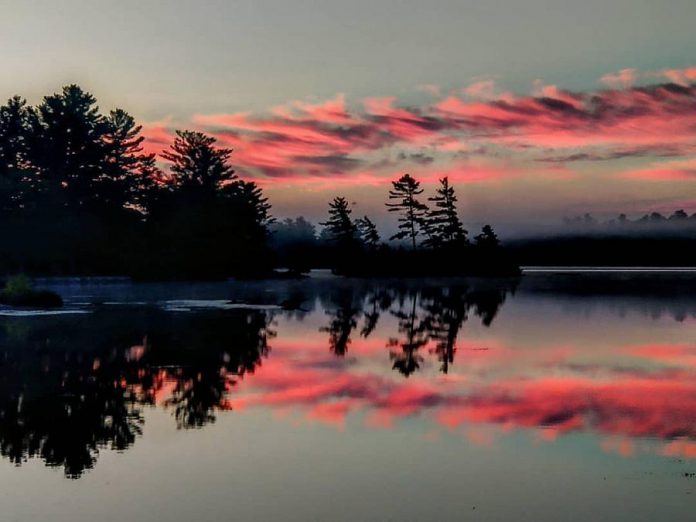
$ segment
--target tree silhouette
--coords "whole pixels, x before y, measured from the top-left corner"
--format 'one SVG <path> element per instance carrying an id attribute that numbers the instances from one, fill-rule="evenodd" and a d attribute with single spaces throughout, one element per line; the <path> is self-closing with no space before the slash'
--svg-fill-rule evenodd
<path id="1" fill-rule="evenodd" d="M 483 248 L 490 249 L 499 246 L 500 242 L 497 236 L 490 225 L 484 225 L 482 228 L 482 232 L 476 236 L 475 240 L 477 245 Z"/>
<path id="2" fill-rule="evenodd" d="M 7 104 L 0 107 L 0 211 L 5 213 L 21 208 L 27 188 L 22 186 L 29 183 L 27 165 L 32 113 L 22 98 L 16 96 L 8 100 Z"/>
<path id="3" fill-rule="evenodd" d="M 13 324 L 0 322 L 0 342 L 3 348 L 3 363 L 0 367 L 0 454 L 20 466 L 28 458 L 38 457 L 50 466 L 63 467 L 66 477 L 77 478 L 95 465 L 100 452 L 107 449 L 124 450 L 134 444 L 144 429 L 143 405 L 150 404 L 171 408 L 178 429 L 199 428 L 215 420 L 217 411 L 228 409 L 226 401 L 236 380 L 257 367 L 270 350 L 266 341 L 275 334 L 269 328 L 270 316 L 258 311 L 196 314 L 173 320 L 166 311 L 131 310 L 96 312 L 89 323 L 83 324 L 67 316 L 55 317 L 55 321 L 27 323 L 26 328 L 15 329 Z M 173 384 L 171 396 L 161 395 L 167 384 Z"/>
<path id="4" fill-rule="evenodd" d="M 347 295 L 342 303 L 340 303 L 338 308 L 332 311 L 326 311 L 330 318 L 329 326 L 320 328 L 320 332 L 329 332 L 329 347 L 332 353 L 342 358 L 346 354 L 351 343 L 351 334 L 356 327 L 358 319 L 361 313 L 360 309 L 354 306 L 350 298 L 351 296 Z"/>
<path id="5" fill-rule="evenodd" d="M 106 148 L 106 163 L 103 174 L 106 180 L 103 192 L 103 198 L 109 207 L 120 209 L 128 205 L 137 206 L 144 210 L 145 201 L 146 197 L 144 193 L 152 189 L 152 184 L 161 174 L 155 165 L 155 154 L 144 154 L 142 144 L 144 138 L 141 134 L 142 129 L 128 113 L 119 109 L 110 112 L 106 120 L 106 129 L 103 137 Z"/>
<path id="6" fill-rule="evenodd" d="M 475 314 L 480 317 L 483 325 L 489 327 L 492 323 L 505 300 L 507 293 L 507 289 L 497 290 L 499 289 L 492 289 L 483 291 L 472 291 L 466 296 L 467 304 L 473 306 Z"/>
<path id="7" fill-rule="evenodd" d="M 450 365 L 454 362 L 457 336 L 463 324 L 468 318 L 467 314 L 470 304 L 467 299 L 470 291 L 465 287 L 453 287 L 448 289 L 436 288 L 425 291 L 422 301 L 422 306 L 426 314 L 424 321 L 427 326 L 429 338 L 436 342 L 434 350 L 441 364 L 440 369 L 443 373 L 448 373 Z"/>
<path id="8" fill-rule="evenodd" d="M 335 197 L 329 204 L 329 211 L 328 209 L 329 219 L 325 222 L 320 223 L 325 228 L 331 239 L 342 249 L 348 249 L 354 247 L 357 242 L 358 229 L 350 216 L 352 212 L 347 201 L 344 197 Z"/>
<path id="9" fill-rule="evenodd" d="M 421 233 L 426 225 L 427 206 L 418 200 L 418 196 L 424 192 L 420 187 L 420 183 L 407 173 L 396 181 L 392 181 L 393 188 L 389 191 L 389 200 L 396 200 L 396 203 L 385 203 L 390 212 L 400 212 L 401 214 L 398 220 L 399 224 L 398 226 L 399 232 L 390 237 L 390 240 L 399 240 L 410 238 L 413 250 L 416 250 L 417 242 L 417 238 Z"/>
<path id="10" fill-rule="evenodd" d="M 390 357 L 393 361 L 393 369 L 397 370 L 406 377 L 410 375 L 420 368 L 423 357 L 419 354 L 419 350 L 428 343 L 429 339 L 427 333 L 428 326 L 426 322 L 422 321 L 417 314 L 418 299 L 419 295 L 418 292 L 414 292 L 411 297 L 411 311 L 405 312 L 401 309 L 392 312 L 394 316 L 398 318 L 398 331 L 404 335 L 404 339 L 401 341 L 397 338 L 391 338 L 388 343 L 388 348 L 399 348 L 399 350 L 394 349 L 390 350 Z"/>
<path id="11" fill-rule="evenodd" d="M 381 290 L 375 290 L 367 294 L 364 306 L 363 315 L 364 321 L 360 333 L 363 338 L 368 338 L 373 332 L 377 326 L 382 311 L 388 310 L 392 303 L 392 297 L 389 292 Z"/>
<path id="12" fill-rule="evenodd" d="M 233 150 L 215 147 L 216 139 L 199 132 L 191 131 L 176 131 L 176 138 L 170 149 L 162 154 L 163 158 L 171 163 L 170 167 L 174 185 L 191 191 L 193 195 L 199 192 L 205 192 L 214 193 L 223 186 L 238 179 L 228 161 Z"/>
<path id="13" fill-rule="evenodd" d="M 380 238 L 376 225 L 366 216 L 355 221 L 361 239 L 364 245 L 370 250 L 374 250 L 379 246 Z"/>
<path id="14" fill-rule="evenodd" d="M 28 147 L 28 141 L 31 130 L 31 110 L 27 106 L 26 101 L 18 96 L 14 96 L 8 100 L 6 105 L 0 106 L 0 176 L 4 176 L 12 169 L 18 169 L 27 161 Z"/>
<path id="15" fill-rule="evenodd" d="M 179 130 L 161 158 L 165 164 L 161 169 L 154 155 L 145 152 L 141 126 L 122 108 L 101 114 L 94 96 L 75 85 L 69 85 L 32 108 L 18 95 L 0 107 L 0 243 L 0 271 L 59 275 L 129 275 L 140 278 L 187 278 L 224 279 L 231 276 L 252 277 L 269 276 L 274 266 L 289 266 L 291 276 L 326 266 L 343 275 L 447 275 L 516 273 L 516 265 L 503 258 L 503 250 L 448 248 L 467 244 L 465 231 L 456 213 L 456 196 L 446 177 L 431 200 L 435 205 L 431 212 L 419 198 L 424 191 L 409 173 L 392 182 L 387 210 L 398 213 L 398 232 L 389 239 L 409 241 L 413 253 L 381 243 L 376 225 L 366 216 L 353 222 L 347 199 L 338 196 L 329 205 L 329 217 L 318 239 L 313 231 L 292 246 L 270 237 L 269 229 L 273 222 L 270 205 L 259 185 L 239 179 L 232 167 L 232 150 L 220 147 L 215 138 L 196 131 Z M 645 218 L 651 224 L 675 224 L 693 221 L 682 211 L 667 219 Z M 490 247 L 498 242 L 492 229 L 477 236 L 477 245 Z M 427 236 L 422 251 L 415 252 L 422 235 Z"/>
<path id="16" fill-rule="evenodd" d="M 434 196 L 427 199 L 434 203 L 434 208 L 429 210 L 427 216 L 429 236 L 426 242 L 429 247 L 440 248 L 446 246 L 466 244 L 466 236 L 467 232 L 464 228 L 458 216 L 456 205 L 457 199 L 454 189 L 449 183 L 448 178 L 445 177 L 439 180 L 440 184 Z"/>
<path id="17" fill-rule="evenodd" d="M 231 150 L 217 147 L 215 138 L 193 131 L 177 131 L 177 138 L 163 157 L 171 163 L 169 183 L 163 183 L 148 206 L 148 222 L 155 250 L 149 257 L 158 263 L 149 269 L 154 273 L 169 273 L 191 277 L 209 276 L 221 278 L 233 273 L 244 275 L 268 271 L 271 262 L 267 252 L 268 226 L 270 222 L 270 205 L 256 184 L 239 180 L 229 162 Z"/>
<path id="18" fill-rule="evenodd" d="M 105 202 L 102 196 L 102 186 L 109 179 L 103 175 L 102 169 L 107 159 L 107 147 L 103 138 L 108 129 L 107 119 L 100 114 L 94 96 L 75 85 L 70 85 L 63 88 L 61 93 L 45 97 L 42 103 L 36 108 L 36 118 L 30 146 L 32 162 L 36 167 L 49 197 L 46 201 L 75 211 L 90 210 L 103 210 Z"/>

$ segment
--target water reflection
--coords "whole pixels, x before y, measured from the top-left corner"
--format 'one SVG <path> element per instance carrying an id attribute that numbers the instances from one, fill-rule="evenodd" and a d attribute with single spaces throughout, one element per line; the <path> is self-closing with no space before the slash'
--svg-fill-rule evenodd
<path id="1" fill-rule="evenodd" d="M 171 409 L 178 428 L 200 427 L 215 420 L 215 411 L 228 408 L 226 398 L 238 378 L 255 369 L 268 352 L 267 340 L 274 335 L 270 327 L 270 317 L 262 312 L 247 312 L 191 314 L 173 314 L 154 309 L 101 310 L 77 321 L 72 315 L 44 318 L 13 318 L 2 322 L 2 363 L 0 367 L 0 452 L 18 465 L 30 457 L 40 457 L 50 466 L 62 466 L 67 477 L 77 477 L 93 466 L 101 449 L 124 450 L 134 443 L 143 430 L 143 406 L 157 404 Z"/>
<path id="2" fill-rule="evenodd" d="M 512 430 L 534 430 L 547 440 L 575 431 L 595 435 L 602 450 L 629 455 L 643 450 L 645 440 L 659 441 L 658 452 L 666 456 L 696 457 L 696 347 L 684 340 L 696 332 L 686 320 L 664 329 L 652 328 L 641 313 L 652 306 L 644 295 L 641 307 L 632 307 L 633 300 L 621 301 L 621 313 L 612 312 L 615 303 L 594 318 L 587 315 L 587 307 L 607 304 L 588 291 L 571 293 L 565 285 L 554 295 L 546 286 L 514 281 L 383 282 L 346 280 L 272 286 L 272 292 L 252 285 L 232 289 L 233 301 L 252 303 L 254 308 L 241 308 L 224 300 L 190 302 L 188 307 L 163 302 L 90 306 L 89 314 L 35 317 L 4 317 L 0 319 L 0 450 L 4 457 L 19 465 L 29 458 L 40 458 L 49 466 L 62 467 L 67 477 L 76 478 L 95 465 L 101 450 L 124 451 L 147 433 L 147 408 L 170 410 L 176 429 L 200 428 L 212 422 L 222 411 L 263 409 L 288 412 L 294 421 L 323 422 L 341 429 L 398 428 L 399 422 L 412 418 L 436 431 L 462 431 L 470 441 L 483 442 L 477 427 L 498 427 L 501 435 Z M 680 310 L 693 304 L 683 298 L 676 303 Z M 640 312 L 637 319 L 626 318 L 626 309 Z"/>
<path id="3" fill-rule="evenodd" d="M 419 362 L 423 360 L 418 351 L 432 341 L 437 343 L 435 351 L 442 364 L 440 369 L 446 374 L 450 364 L 454 361 L 455 345 L 459 331 L 471 312 L 480 318 L 484 326 L 490 326 L 503 303 L 508 292 L 514 291 L 517 280 L 497 281 L 497 287 L 484 289 L 474 289 L 461 283 L 444 286 L 403 287 L 385 286 L 361 291 L 350 288 L 341 288 L 322 299 L 322 306 L 330 319 L 328 324 L 318 331 L 329 333 L 329 348 L 338 356 L 345 356 L 354 333 L 362 319 L 359 335 L 366 340 L 374 332 L 382 314 L 387 313 L 398 319 L 397 333 L 402 337 L 390 337 L 387 346 L 391 348 L 390 352 L 394 368 L 407 377 L 419 368 Z"/>

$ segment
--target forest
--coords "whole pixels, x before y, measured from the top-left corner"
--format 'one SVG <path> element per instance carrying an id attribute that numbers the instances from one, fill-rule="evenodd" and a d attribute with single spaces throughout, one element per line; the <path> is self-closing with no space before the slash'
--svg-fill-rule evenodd
<path id="1" fill-rule="evenodd" d="M 337 274 L 362 276 L 481 275 L 507 275 L 519 272 L 488 224 L 471 241 L 458 216 L 457 197 L 447 178 L 441 179 L 434 195 L 424 200 L 421 184 L 408 173 L 393 181 L 386 205 L 398 218 L 398 231 L 384 242 L 369 216 L 353 219 L 347 199 L 339 196 L 329 203 L 327 220 L 321 223 L 321 232 L 301 217 L 278 222 L 272 217 L 270 204 L 258 184 L 238 178 L 232 166 L 232 150 L 218 146 L 215 138 L 196 131 L 178 130 L 170 148 L 159 157 L 144 152 L 142 128 L 125 110 L 115 109 L 106 114 L 99 111 L 95 97 L 74 84 L 32 106 L 17 95 L 0 108 L 0 229 L 3 239 L 0 249 L 0 269 L 5 273 L 25 273 L 36 275 L 126 275 L 143 279 L 222 279 L 230 277 L 269 277 L 278 266 L 288 268 L 286 275 L 297 276 L 313 268 L 332 268 Z"/>

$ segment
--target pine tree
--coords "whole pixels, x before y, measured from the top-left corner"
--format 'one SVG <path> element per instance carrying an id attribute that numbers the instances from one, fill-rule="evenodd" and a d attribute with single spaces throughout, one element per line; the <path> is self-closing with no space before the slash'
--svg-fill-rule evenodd
<path id="1" fill-rule="evenodd" d="M 456 205 L 457 198 L 453 187 L 449 185 L 448 178 L 445 177 L 439 180 L 440 184 L 434 197 L 428 198 L 428 200 L 434 203 L 435 208 L 428 212 L 428 225 L 429 237 L 427 241 L 427 245 L 435 248 L 457 244 L 462 244 L 466 242 L 466 236 L 467 232 L 464 228 L 458 216 Z"/>
<path id="2" fill-rule="evenodd" d="M 145 192 L 150 190 L 155 179 L 162 175 L 156 167 L 154 154 L 144 154 L 142 144 L 144 138 L 141 134 L 142 127 L 136 124 L 132 116 L 119 108 L 111 112 L 106 119 L 106 130 L 104 134 L 104 139 L 106 147 L 106 154 L 104 171 L 106 188 L 102 190 L 104 199 L 108 200 L 112 205 L 138 207 L 142 207 L 143 201 L 146 196 Z"/>
<path id="3" fill-rule="evenodd" d="M 7 104 L 0 107 L 0 176 L 6 175 L 10 170 L 19 168 L 26 160 L 28 149 L 28 139 L 31 128 L 30 122 L 31 110 L 26 105 L 26 101 L 16 96 L 8 100 Z"/>
<path id="4" fill-rule="evenodd" d="M 31 143 L 31 161 L 37 168 L 44 189 L 50 193 L 50 202 L 77 210 L 94 209 L 100 210 L 103 206 L 101 199 L 101 184 L 105 179 L 103 169 L 107 152 L 104 137 L 108 127 L 105 117 L 99 113 L 94 96 L 75 85 L 70 85 L 63 88 L 61 93 L 45 97 L 42 103 L 37 107 Z"/>
<path id="5" fill-rule="evenodd" d="M 169 151 L 161 155 L 170 162 L 168 179 L 153 199 L 148 219 L 153 234 L 161 240 L 159 257 L 171 260 L 165 270 L 195 276 L 204 272 L 213 277 L 227 277 L 231 275 L 252 275 L 265 272 L 270 262 L 267 250 L 268 228 L 270 221 L 270 206 L 262 191 L 256 184 L 239 180 L 229 162 L 231 150 L 217 147 L 215 138 L 194 131 L 177 131 L 177 136 Z"/>
<path id="6" fill-rule="evenodd" d="M 370 250 L 374 250 L 379 246 L 380 238 L 376 225 L 365 215 L 363 218 L 356 220 L 356 223 L 360 237 L 363 242 Z"/>
<path id="7" fill-rule="evenodd" d="M 418 196 L 424 192 L 420 187 L 420 183 L 407 173 L 396 181 L 392 182 L 393 187 L 388 196 L 390 200 L 399 200 L 395 203 L 385 203 L 390 212 L 400 212 L 399 223 L 398 228 L 399 232 L 390 237 L 390 240 L 398 240 L 410 238 L 413 250 L 415 250 L 417 245 L 417 237 L 425 231 L 426 223 L 426 218 L 428 207 L 418 200 Z"/>
<path id="8" fill-rule="evenodd" d="M 227 214 L 223 219 L 234 221 L 241 233 L 254 243 L 265 244 L 269 234 L 268 227 L 273 221 L 270 212 L 271 206 L 261 190 L 255 183 L 239 180 L 220 187 L 219 196 L 223 201 L 223 205 L 227 210 Z"/>
<path id="9" fill-rule="evenodd" d="M 0 107 L 0 210 L 7 211 L 16 210 L 22 206 L 33 181 L 28 170 L 28 144 L 31 132 L 31 120 L 33 113 L 22 98 L 16 96 L 8 100 L 7 104 Z"/>
<path id="10" fill-rule="evenodd" d="M 500 242 L 497 236 L 490 225 L 484 225 L 482 228 L 482 232 L 478 235 L 475 238 L 477 246 L 488 248 L 494 248 L 499 246 Z"/>
<path id="11" fill-rule="evenodd" d="M 329 204 L 329 219 L 325 222 L 320 223 L 327 231 L 331 240 L 343 248 L 355 245 L 358 235 L 358 231 L 350 216 L 352 212 L 347 201 L 344 197 L 336 197 Z"/>
<path id="12" fill-rule="evenodd" d="M 169 151 L 163 152 L 162 157 L 171 163 L 170 170 L 173 175 L 173 181 L 175 185 L 195 191 L 204 191 L 213 192 L 227 184 L 238 180 L 232 168 L 228 163 L 232 150 L 215 147 L 216 139 L 199 132 L 191 131 L 176 131 L 177 136 Z"/>

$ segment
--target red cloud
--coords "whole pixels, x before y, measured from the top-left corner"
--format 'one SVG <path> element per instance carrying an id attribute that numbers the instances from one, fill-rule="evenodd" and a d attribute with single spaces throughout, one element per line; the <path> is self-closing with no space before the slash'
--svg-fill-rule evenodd
<path id="1" fill-rule="evenodd" d="M 629 68 L 605 79 L 619 88 L 582 93 L 565 91 L 555 86 L 535 82 L 534 96 L 518 97 L 498 92 L 491 81 L 474 83 L 463 91 L 473 99 L 453 94 L 418 107 L 401 106 L 394 97 L 368 98 L 356 107 L 350 109 L 343 94 L 322 103 L 292 102 L 262 115 L 243 113 L 194 116 L 193 122 L 198 128 L 217 137 L 222 145 L 234 149 L 234 160 L 241 174 L 261 182 L 302 183 L 343 180 L 347 183 L 383 183 L 397 173 L 412 170 L 427 181 L 435 181 L 440 172 L 447 172 L 465 182 L 499 179 L 508 175 L 503 171 L 509 169 L 527 175 L 539 171 L 539 163 L 525 169 L 524 161 L 552 158 L 556 164 L 599 159 L 608 161 L 629 157 L 664 156 L 685 156 L 696 150 L 696 87 L 685 84 L 696 76 L 696 68 L 655 73 L 676 83 L 639 87 L 629 87 L 637 73 Z M 692 178 L 691 167 L 664 170 L 662 164 L 652 168 L 629 173 L 624 177 L 669 180 Z M 171 139 L 172 130 L 166 121 L 144 127 L 149 151 L 160 152 Z M 463 168 L 462 155 L 486 159 L 489 171 L 474 175 Z M 429 162 L 416 163 L 410 159 L 429 156 Z M 542 175 L 557 176 L 557 172 L 542 170 Z M 515 155 L 515 164 L 505 159 Z"/>

